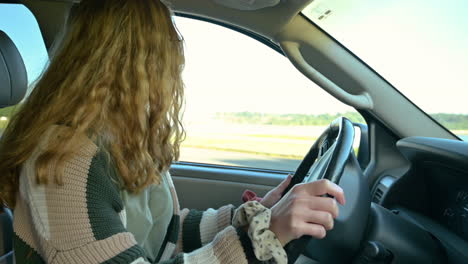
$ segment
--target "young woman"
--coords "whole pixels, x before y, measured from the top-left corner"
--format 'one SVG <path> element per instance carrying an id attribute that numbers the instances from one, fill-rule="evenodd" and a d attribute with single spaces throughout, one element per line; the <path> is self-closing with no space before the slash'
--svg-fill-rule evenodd
<path id="1" fill-rule="evenodd" d="M 14 210 L 14 248 L 17 263 L 248 263 L 260 260 L 272 260 L 284 264 L 288 261 L 283 246 L 293 239 L 307 234 L 321 239 L 333 226 L 333 218 L 337 216 L 338 210 L 335 200 L 321 196 L 328 193 L 334 196 L 339 203 L 344 203 L 343 191 L 337 186 L 327 181 L 298 185 L 282 198 L 281 193 L 289 183 L 289 178 L 268 194 L 262 202 L 248 202 L 236 209 L 231 205 L 205 211 L 180 210 L 176 194 L 168 170 L 172 162 L 178 159 L 180 144 L 184 135 L 180 120 L 183 92 L 181 74 L 184 64 L 183 43 L 173 24 L 170 10 L 158 0 L 83 0 L 71 13 L 65 34 L 58 50 L 32 93 L 12 120 L 0 142 L 0 201 Z"/>

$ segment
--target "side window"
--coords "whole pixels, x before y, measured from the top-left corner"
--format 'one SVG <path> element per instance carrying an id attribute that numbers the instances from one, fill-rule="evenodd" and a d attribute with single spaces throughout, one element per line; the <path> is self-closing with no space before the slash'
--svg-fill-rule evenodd
<path id="1" fill-rule="evenodd" d="M 290 171 L 294 171 L 313 143 L 331 121 L 340 116 L 345 116 L 354 121 L 364 123 L 363 119 L 355 110 L 335 99 L 297 71 L 287 58 L 254 39 L 232 30 L 206 22 L 177 17 L 175 21 L 185 41 L 186 66 L 183 75 L 186 88 L 186 107 L 183 121 L 188 135 L 182 146 L 180 161 L 188 162 Z"/>
<path id="2" fill-rule="evenodd" d="M 4 31 L 13 41 L 21 54 L 26 67 L 29 85 L 30 85 L 29 90 L 31 89 L 35 80 L 39 77 L 48 61 L 48 57 L 46 48 L 37 22 L 32 13 L 22 4 L 0 4 L 0 30 Z M 0 109 L 0 134 L 6 126 L 10 117 L 14 112 L 15 106 Z"/>

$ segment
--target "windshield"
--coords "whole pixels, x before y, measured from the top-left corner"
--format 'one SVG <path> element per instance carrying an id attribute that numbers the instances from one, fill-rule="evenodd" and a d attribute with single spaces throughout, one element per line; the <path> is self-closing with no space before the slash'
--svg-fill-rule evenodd
<path id="1" fill-rule="evenodd" d="M 468 1 L 464 0 L 441 1 L 437 0 L 394 0 L 390 1 L 360 0 L 315 0 L 303 10 L 303 14 L 340 42 L 364 61 L 407 97 L 440 123 L 464 140 L 468 140 L 468 72 L 468 35 L 466 31 L 468 24 L 468 17 L 465 13 L 468 9 Z"/>

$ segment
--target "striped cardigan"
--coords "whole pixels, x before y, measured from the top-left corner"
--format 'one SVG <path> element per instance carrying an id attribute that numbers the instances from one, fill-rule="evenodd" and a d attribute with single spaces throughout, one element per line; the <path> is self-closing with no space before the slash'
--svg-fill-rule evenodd
<path id="1" fill-rule="evenodd" d="M 113 168 L 109 166 L 105 156 L 92 141 L 85 138 L 79 152 L 66 162 L 63 181 L 63 185 L 37 185 L 35 179 L 35 163 L 44 145 L 42 143 L 22 167 L 20 179 L 20 188 L 14 213 L 14 247 L 16 263 L 160 263 L 250 263 L 257 262 L 248 235 L 240 228 L 234 228 L 231 224 L 234 206 L 226 206 L 216 210 L 210 209 L 204 212 L 195 210 L 180 209 L 176 193 L 171 180 L 170 185 L 174 212 L 157 259 L 148 259 L 144 250 L 137 244 L 133 234 L 126 229 L 125 208 L 112 175 Z M 55 170 L 51 166 L 50 171 Z"/>

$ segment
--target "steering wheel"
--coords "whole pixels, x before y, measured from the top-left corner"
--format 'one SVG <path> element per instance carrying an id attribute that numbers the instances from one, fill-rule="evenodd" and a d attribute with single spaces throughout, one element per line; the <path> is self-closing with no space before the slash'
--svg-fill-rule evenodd
<path id="1" fill-rule="evenodd" d="M 354 124 L 343 116 L 332 122 L 313 145 L 297 169 L 289 185 L 283 194 L 287 193 L 293 186 L 299 183 L 306 183 L 322 179 L 327 179 L 339 185 L 343 188 L 347 201 L 345 206 L 339 206 L 340 214 L 335 220 L 334 228 L 328 232 L 325 238 L 321 240 L 315 239 L 309 236 L 304 236 L 287 244 L 285 249 L 288 253 L 288 263 L 294 263 L 301 254 L 320 263 L 349 263 L 357 253 L 366 228 L 371 203 L 369 189 L 353 150 L 354 136 Z"/>

